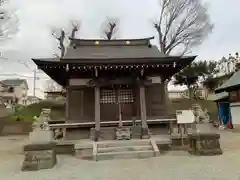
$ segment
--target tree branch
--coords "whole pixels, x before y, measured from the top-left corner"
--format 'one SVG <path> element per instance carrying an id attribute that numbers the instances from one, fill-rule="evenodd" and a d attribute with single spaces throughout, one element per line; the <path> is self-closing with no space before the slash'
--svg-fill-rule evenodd
<path id="1" fill-rule="evenodd" d="M 104 24 L 103 34 L 105 39 L 110 40 L 114 38 L 114 35 L 116 35 L 118 24 L 118 23 L 117 19 L 112 18 L 110 19 L 108 18 Z"/>
<path id="2" fill-rule="evenodd" d="M 200 0 L 162 0 L 162 4 L 160 12 L 160 17 L 159 22 L 154 24 L 154 28 L 157 30 L 159 37 L 159 41 L 162 53 L 170 54 L 174 50 L 179 48 L 184 50 L 179 54 L 186 53 L 189 49 L 200 44 L 209 33 L 212 30 L 213 26 L 210 21 L 206 8 L 202 5 Z"/>

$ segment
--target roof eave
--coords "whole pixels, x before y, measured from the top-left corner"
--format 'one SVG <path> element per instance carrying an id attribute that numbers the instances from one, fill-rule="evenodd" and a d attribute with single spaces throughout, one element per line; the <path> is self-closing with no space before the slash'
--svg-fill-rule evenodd
<path id="1" fill-rule="evenodd" d="M 236 84 L 236 85 L 224 87 L 221 88 L 221 87 L 217 89 L 214 90 L 215 93 L 220 93 L 224 91 L 228 92 L 239 87 L 240 87 L 240 84 Z"/>

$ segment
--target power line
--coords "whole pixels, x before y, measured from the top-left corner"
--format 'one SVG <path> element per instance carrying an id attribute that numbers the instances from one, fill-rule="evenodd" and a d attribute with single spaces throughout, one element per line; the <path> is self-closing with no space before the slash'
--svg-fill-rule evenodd
<path id="1" fill-rule="evenodd" d="M 14 73 L 10 74 L 0 74 L 0 76 L 14 76 L 23 77 L 30 78 L 34 78 L 34 76 L 30 76 L 22 75 Z M 47 80 L 51 78 L 45 77 L 36 76 L 36 79 L 46 79 Z"/>

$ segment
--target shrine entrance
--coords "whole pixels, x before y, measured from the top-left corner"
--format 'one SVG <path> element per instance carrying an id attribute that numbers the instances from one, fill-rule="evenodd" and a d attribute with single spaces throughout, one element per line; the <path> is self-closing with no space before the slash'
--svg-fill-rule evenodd
<path id="1" fill-rule="evenodd" d="M 112 88 L 102 88 L 100 91 L 100 105 L 101 121 L 114 121 L 127 120 L 131 120 L 133 116 L 136 116 L 135 109 L 136 109 L 135 98 L 134 90 L 132 88 L 122 87 L 116 87 Z"/>

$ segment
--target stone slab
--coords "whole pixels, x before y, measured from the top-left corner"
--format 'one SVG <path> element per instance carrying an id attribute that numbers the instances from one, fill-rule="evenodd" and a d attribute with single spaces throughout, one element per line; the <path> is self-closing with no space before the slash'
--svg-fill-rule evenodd
<path id="1" fill-rule="evenodd" d="M 56 143 L 52 142 L 50 143 L 34 143 L 25 145 L 23 149 L 24 149 L 25 153 L 27 151 L 34 151 L 49 150 L 54 149 L 56 145 Z"/>
<path id="2" fill-rule="evenodd" d="M 189 134 L 188 137 L 191 138 L 200 139 L 198 138 L 205 139 L 219 139 L 220 138 L 220 134 L 216 133 L 191 133 L 193 134 Z"/>
<path id="3" fill-rule="evenodd" d="M 142 145 L 138 146 L 122 146 L 112 147 L 108 147 L 98 148 L 98 153 L 116 152 L 129 151 L 144 151 L 151 150 L 154 148 L 150 145 Z"/>
<path id="4" fill-rule="evenodd" d="M 136 159 L 147 158 L 154 157 L 154 151 L 150 150 L 147 151 L 134 151 L 118 152 L 101 153 L 100 152 L 97 156 L 97 160 L 99 161 L 100 160 L 104 160 L 121 159 Z"/>

